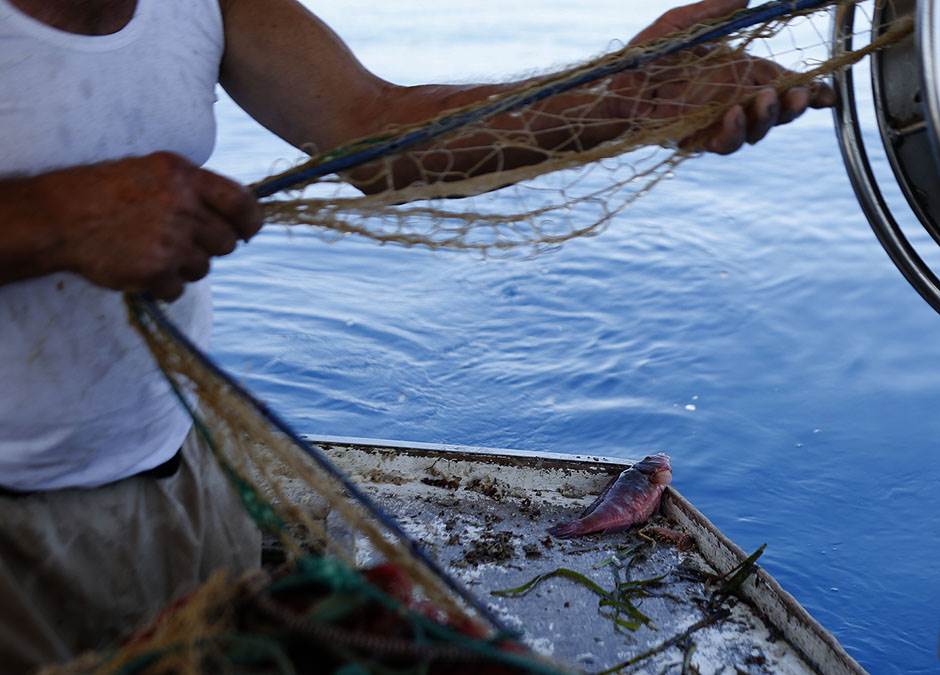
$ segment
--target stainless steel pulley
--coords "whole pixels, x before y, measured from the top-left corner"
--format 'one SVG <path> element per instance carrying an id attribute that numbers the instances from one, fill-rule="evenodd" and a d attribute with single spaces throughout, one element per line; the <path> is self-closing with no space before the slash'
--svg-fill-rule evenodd
<path id="1" fill-rule="evenodd" d="M 940 246 L 940 69 L 940 11 L 933 0 L 875 0 L 871 18 L 871 40 L 875 40 L 896 22 L 914 19 L 914 31 L 907 38 L 873 54 L 870 65 L 874 112 L 886 156 L 895 178 L 913 213 L 936 243 Z M 933 308 L 940 313 L 940 280 L 916 251 L 895 218 L 880 189 L 865 146 L 857 106 L 853 68 L 847 68 L 833 75 L 839 101 L 834 113 L 837 133 L 846 167 L 860 204 L 882 246 L 908 281 Z M 833 32 L 833 56 L 852 49 L 858 8 L 851 3 L 837 11 Z"/>

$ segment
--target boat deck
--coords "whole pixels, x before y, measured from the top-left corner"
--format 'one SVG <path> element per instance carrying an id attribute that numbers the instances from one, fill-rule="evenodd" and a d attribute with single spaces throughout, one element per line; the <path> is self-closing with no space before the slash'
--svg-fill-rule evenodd
<path id="1" fill-rule="evenodd" d="M 603 458 L 407 444 L 315 439 L 322 448 L 404 526 L 407 531 L 535 650 L 576 671 L 598 672 L 635 660 L 621 672 L 778 673 L 857 673 L 864 672 L 812 618 L 759 567 L 730 598 L 716 594 L 734 575 L 719 579 L 745 560 L 745 556 L 672 488 L 667 491 L 660 514 L 651 523 L 689 536 L 680 545 L 635 531 L 559 541 L 546 535 L 546 528 L 577 515 L 627 462 Z M 516 588 L 561 568 L 577 572 L 611 593 L 618 583 L 625 593 L 619 613 L 609 606 L 599 606 L 600 596 L 569 578 L 554 576 L 520 597 L 493 596 L 492 592 Z M 358 563 L 368 564 L 373 553 L 365 540 L 355 542 Z"/>

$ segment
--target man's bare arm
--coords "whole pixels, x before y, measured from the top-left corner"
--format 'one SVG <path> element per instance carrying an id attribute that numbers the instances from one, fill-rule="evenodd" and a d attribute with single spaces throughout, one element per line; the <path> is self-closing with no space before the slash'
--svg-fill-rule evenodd
<path id="1" fill-rule="evenodd" d="M 324 151 L 392 127 L 431 119 L 446 111 L 478 101 L 507 89 L 513 85 L 442 85 L 400 86 L 383 80 L 365 68 L 340 38 L 324 23 L 294 0 L 222 0 L 226 30 L 226 49 L 221 71 L 221 82 L 233 98 L 256 120 L 293 145 L 312 153 Z M 408 183 L 419 175 L 404 165 L 397 168 L 396 183 Z M 538 157 L 528 157 L 519 152 L 503 166 L 537 161 Z M 522 122 L 505 117 L 496 124 L 521 126 Z M 467 164 L 476 164 L 480 157 L 467 155 L 463 158 Z M 475 138 L 472 145 L 485 146 Z"/>
<path id="2" fill-rule="evenodd" d="M 391 127 L 427 120 L 453 108 L 476 102 L 521 84 L 399 86 L 379 78 L 360 63 L 340 38 L 324 23 L 294 0 L 222 0 L 226 29 L 226 49 L 221 72 L 222 83 L 237 102 L 265 126 L 295 146 L 311 151 L 323 151 Z M 545 150 L 589 147 L 625 131 L 635 115 L 668 114 L 668 105 L 633 106 L 629 110 L 574 94 L 559 97 L 537 110 L 522 118 L 506 115 L 492 119 L 490 128 L 527 133 L 527 139 Z M 831 105 L 833 98 L 827 88 L 790 90 L 781 98 L 768 84 L 781 71 L 768 62 L 760 62 L 747 86 L 754 93 L 753 102 L 746 108 L 734 105 L 717 125 L 693 141 L 705 149 L 721 153 L 733 152 L 745 142 L 759 141 L 775 125 L 791 121 L 809 106 Z M 747 5 L 746 0 L 706 0 L 669 11 L 634 40 L 645 41 L 712 19 L 723 17 Z M 537 162 L 547 156 L 520 143 L 518 148 L 503 150 L 498 159 L 483 162 L 487 150 L 467 151 L 447 158 L 448 170 L 458 175 L 470 166 L 479 172 Z M 434 153 L 429 153 L 421 170 L 405 161 L 395 165 L 395 185 L 403 185 L 436 170 Z M 628 96 L 641 78 L 627 73 L 611 84 Z M 730 88 L 692 86 L 696 96 L 720 96 Z M 465 147 L 486 147 L 486 136 L 464 140 Z M 719 71 L 710 77 L 736 79 L 741 73 Z M 369 185 L 364 171 L 358 186 L 366 189 L 382 187 Z M 571 116 L 571 125 L 559 125 L 558 114 Z M 577 125 L 578 119 L 591 119 L 591 125 Z M 688 92 L 676 91 L 679 100 Z M 598 119 L 609 119 L 609 123 L 597 124 Z"/>
<path id="3" fill-rule="evenodd" d="M 262 225 L 256 202 L 245 189 L 232 181 L 198 168 L 182 158 L 167 152 L 147 156 L 56 171 L 33 177 L 0 181 L 0 285 L 62 271 L 74 272 L 103 287 L 126 291 L 149 291 L 166 300 L 181 295 L 185 282 L 197 280 L 208 274 L 211 257 L 233 251 L 239 238 L 249 239 Z"/>

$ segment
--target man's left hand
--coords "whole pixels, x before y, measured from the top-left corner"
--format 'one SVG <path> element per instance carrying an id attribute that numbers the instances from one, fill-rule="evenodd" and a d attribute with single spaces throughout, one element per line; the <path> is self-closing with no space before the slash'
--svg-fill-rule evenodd
<path id="1" fill-rule="evenodd" d="M 637 75 L 630 76 L 631 100 L 624 102 L 632 108 L 623 115 L 659 120 L 677 118 L 690 109 L 713 103 L 729 104 L 720 121 L 704 131 L 676 140 L 684 147 L 724 154 L 735 152 L 745 143 L 755 143 L 764 138 L 772 127 L 789 123 L 811 107 L 820 108 L 833 106 L 836 100 L 834 90 L 822 83 L 780 90 L 773 85 L 789 72 L 774 62 L 718 47 L 702 49 L 712 53 L 701 54 L 703 67 L 693 68 L 679 60 L 670 68 L 668 57 L 661 63 L 655 63 L 648 73 L 640 73 L 641 89 L 636 93 Z M 747 6 L 749 0 L 704 0 L 676 8 L 667 12 L 633 39 L 630 45 L 649 43 L 707 22 L 725 18 Z"/>

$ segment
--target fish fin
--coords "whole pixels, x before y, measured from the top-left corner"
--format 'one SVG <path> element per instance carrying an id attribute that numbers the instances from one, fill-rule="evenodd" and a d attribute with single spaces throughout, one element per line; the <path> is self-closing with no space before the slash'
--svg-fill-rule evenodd
<path id="1" fill-rule="evenodd" d="M 559 538 L 570 538 L 584 534 L 581 528 L 581 524 L 579 520 L 574 520 L 557 525 L 548 529 L 548 533 L 554 537 Z"/>

